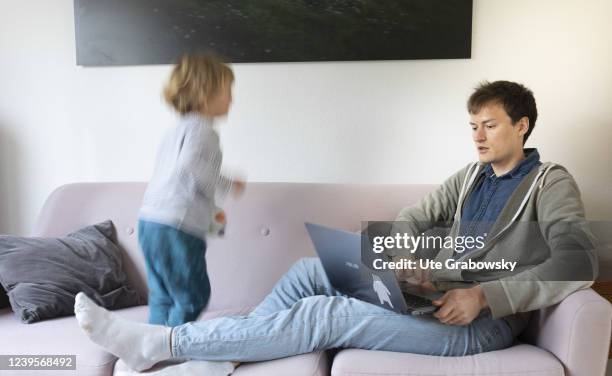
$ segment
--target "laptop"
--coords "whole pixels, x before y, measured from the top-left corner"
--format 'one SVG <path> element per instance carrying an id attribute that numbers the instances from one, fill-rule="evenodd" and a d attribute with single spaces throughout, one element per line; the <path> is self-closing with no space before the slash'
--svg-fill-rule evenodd
<path id="1" fill-rule="evenodd" d="M 430 293 L 420 293 L 416 287 L 413 291 L 402 291 L 393 270 L 377 270 L 363 263 L 361 256 L 361 250 L 362 242 L 369 242 L 368 238 L 359 234 L 310 223 L 304 223 L 316 251 L 321 261 L 326 274 L 330 282 L 337 290 L 346 295 L 381 307 L 401 314 L 418 315 L 431 314 L 438 309 L 431 302 L 444 294 L 438 292 Z"/>

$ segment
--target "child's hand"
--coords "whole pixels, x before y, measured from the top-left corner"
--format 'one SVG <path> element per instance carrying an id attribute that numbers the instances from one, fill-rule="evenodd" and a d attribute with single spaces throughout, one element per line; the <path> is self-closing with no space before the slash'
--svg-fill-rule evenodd
<path id="1" fill-rule="evenodd" d="M 216 222 L 224 225 L 227 223 L 226 216 L 224 211 L 220 211 L 216 213 L 214 218 Z"/>
<path id="2" fill-rule="evenodd" d="M 244 192 L 246 184 L 244 181 L 238 179 L 233 181 L 232 186 L 232 195 L 236 198 L 241 197 Z"/>

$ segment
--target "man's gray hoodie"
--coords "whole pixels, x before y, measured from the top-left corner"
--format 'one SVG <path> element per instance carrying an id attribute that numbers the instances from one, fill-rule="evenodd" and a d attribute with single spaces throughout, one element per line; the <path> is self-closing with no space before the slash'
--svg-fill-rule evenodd
<path id="1" fill-rule="evenodd" d="M 517 263 L 513 271 L 506 269 L 495 270 L 483 269 L 478 270 L 444 269 L 431 271 L 431 278 L 437 288 L 442 291 L 480 284 L 485 295 L 493 318 L 505 317 L 516 335 L 526 326 L 529 316 L 528 312 L 558 303 L 573 292 L 590 286 L 596 277 L 598 268 L 595 239 L 588 227 L 579 190 L 572 176 L 560 165 L 545 162 L 526 176 L 512 194 L 487 236 L 483 247 L 463 255 L 455 253 L 453 248 L 441 248 L 434 260 L 444 263 L 451 258 L 461 261 L 498 261 L 502 259 Z M 474 187 L 484 163 L 472 163 L 448 178 L 439 188 L 422 199 L 418 204 L 403 209 L 397 217 L 392 232 L 418 236 L 439 222 L 452 223 L 449 236 L 455 237 L 459 234 L 462 206 Z M 390 253 L 396 258 L 413 256 L 397 250 Z"/>

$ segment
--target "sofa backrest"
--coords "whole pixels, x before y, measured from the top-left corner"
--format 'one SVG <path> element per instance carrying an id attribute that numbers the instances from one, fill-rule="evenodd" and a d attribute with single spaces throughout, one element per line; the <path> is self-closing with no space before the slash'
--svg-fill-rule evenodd
<path id="1" fill-rule="evenodd" d="M 435 189 L 436 185 L 364 185 L 285 183 L 249 183 L 243 197 L 238 200 L 228 198 L 223 206 L 227 213 L 228 223 L 224 239 L 208 239 L 207 260 L 212 288 L 208 310 L 242 309 L 255 306 L 270 292 L 275 283 L 298 258 L 316 255 L 303 225 L 306 221 L 349 230 L 360 230 L 361 221 L 376 220 L 393 220 L 402 207 L 412 205 L 427 193 Z M 124 267 L 132 284 L 145 297 L 147 292 L 144 260 L 137 242 L 137 215 L 146 185 L 140 182 L 123 183 L 82 183 L 65 185 L 54 191 L 45 203 L 34 231 L 34 236 L 61 236 L 85 226 L 109 219 L 115 224 L 119 243 L 124 251 Z"/>

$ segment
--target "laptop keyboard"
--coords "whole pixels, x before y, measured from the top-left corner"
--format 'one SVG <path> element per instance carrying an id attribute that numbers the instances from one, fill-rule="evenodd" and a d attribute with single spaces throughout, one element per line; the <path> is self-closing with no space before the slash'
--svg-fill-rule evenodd
<path id="1" fill-rule="evenodd" d="M 426 307 L 431 307 L 432 305 L 432 301 L 428 299 L 420 297 L 415 295 L 407 294 L 403 294 L 405 299 L 406 305 L 407 305 L 409 309 L 416 309 Z"/>

